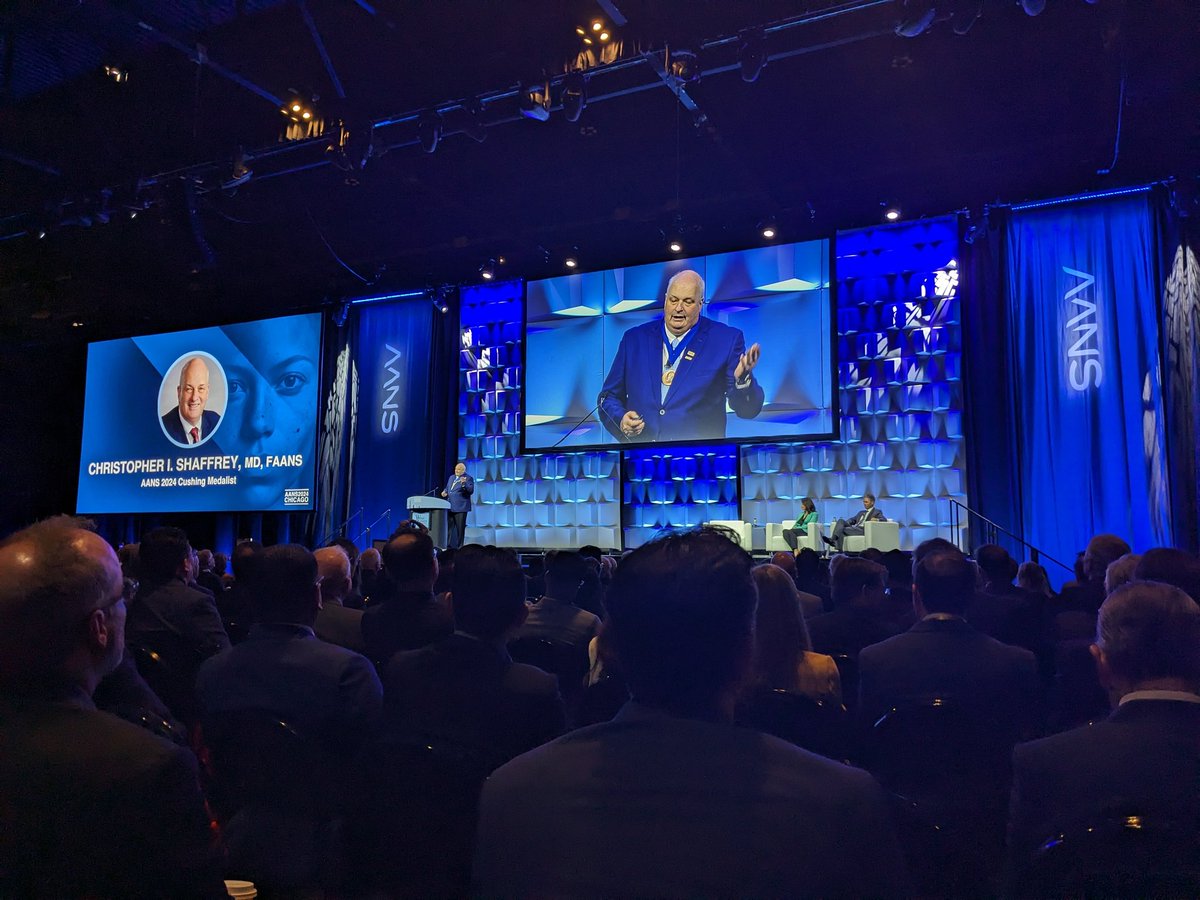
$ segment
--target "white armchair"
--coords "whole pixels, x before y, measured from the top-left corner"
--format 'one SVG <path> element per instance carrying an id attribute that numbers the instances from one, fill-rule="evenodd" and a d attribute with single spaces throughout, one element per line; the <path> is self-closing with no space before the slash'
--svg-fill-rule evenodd
<path id="1" fill-rule="evenodd" d="M 843 549 L 849 552 L 860 552 L 868 548 L 872 548 L 885 552 L 899 549 L 900 543 L 899 523 L 892 521 L 882 521 L 871 520 L 863 524 L 864 535 L 845 535 Z M 832 533 L 832 525 L 829 532 Z"/>
<path id="2" fill-rule="evenodd" d="M 749 552 L 752 548 L 752 541 L 753 527 L 751 523 L 735 520 L 710 520 L 706 525 L 722 527 L 734 532 L 734 537 L 742 548 Z"/>
<path id="3" fill-rule="evenodd" d="M 784 530 L 793 526 L 795 520 L 788 520 L 782 523 L 767 523 L 766 528 L 766 548 L 767 552 L 786 551 L 791 551 L 783 535 Z M 798 535 L 797 544 L 797 549 L 809 548 L 822 553 L 825 545 L 819 538 L 823 527 L 818 523 L 814 522 L 809 524 L 806 532 Z"/>

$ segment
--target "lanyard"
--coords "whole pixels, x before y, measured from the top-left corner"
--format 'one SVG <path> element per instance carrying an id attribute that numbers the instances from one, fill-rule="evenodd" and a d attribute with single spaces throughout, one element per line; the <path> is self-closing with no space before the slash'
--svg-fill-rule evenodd
<path id="1" fill-rule="evenodd" d="M 674 348 L 672 348 L 669 340 L 668 333 L 664 327 L 664 346 L 667 356 L 667 361 L 666 368 L 672 368 L 698 329 L 694 325 L 687 335 L 682 338 Z"/>

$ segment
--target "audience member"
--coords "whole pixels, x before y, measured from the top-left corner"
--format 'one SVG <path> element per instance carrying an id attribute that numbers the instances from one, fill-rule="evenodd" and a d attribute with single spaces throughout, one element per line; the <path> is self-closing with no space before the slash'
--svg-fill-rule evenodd
<path id="1" fill-rule="evenodd" d="M 121 546 L 117 553 L 123 576 L 136 582 L 140 581 L 141 575 L 139 554 L 140 546 L 136 543 L 128 543 Z"/>
<path id="2" fill-rule="evenodd" d="M 1042 841 L 1073 826 L 1097 825 L 1103 816 L 1141 815 L 1148 826 L 1165 822 L 1194 823 L 1200 810 L 1197 789 L 1200 779 L 1200 608 L 1183 591 L 1165 584 L 1136 581 L 1117 588 L 1101 606 L 1092 654 L 1114 709 L 1108 719 L 1017 747 L 1014 753 L 1014 780 L 1009 826 L 1009 867 L 1019 871 Z"/>
<path id="3" fill-rule="evenodd" d="M 382 567 L 382 558 L 379 550 L 373 547 L 364 550 L 359 558 L 359 596 L 348 595 L 344 604 L 348 608 L 355 608 L 362 609 L 374 602 L 381 587 L 380 582 Z"/>
<path id="4" fill-rule="evenodd" d="M 866 773 L 819 758 L 773 737 L 731 726 L 734 697 L 751 667 L 756 599 L 750 556 L 722 534 L 708 529 L 660 538 L 633 551 L 618 567 L 609 595 L 606 633 L 620 658 L 633 698 L 613 721 L 580 729 L 519 757 L 493 773 L 482 795 L 475 879 L 484 896 L 622 896 L 813 895 L 878 896 L 905 892 L 903 866 L 880 789 Z"/>
<path id="5" fill-rule="evenodd" d="M 345 607 L 353 609 L 362 609 L 363 607 L 360 579 L 360 552 L 358 546 L 351 540 L 345 537 L 335 537 L 328 541 L 327 546 L 332 547 L 339 547 L 346 555 L 350 563 L 351 588 L 345 599 Z"/>
<path id="6" fill-rule="evenodd" d="M 830 656 L 813 652 L 809 635 L 793 580 L 782 567 L 769 564 L 757 566 L 752 573 L 758 594 L 753 682 L 758 686 L 803 695 L 816 701 L 838 707 L 842 705 L 841 681 L 837 667 Z"/>
<path id="7" fill-rule="evenodd" d="M 349 560 L 341 546 L 330 546 L 315 550 L 314 555 L 317 562 L 321 597 L 321 607 L 313 624 L 313 630 L 320 639 L 363 654 L 366 648 L 361 627 L 362 611 L 348 608 L 343 605 L 352 585 Z"/>
<path id="8" fill-rule="evenodd" d="M 378 604 L 374 603 L 363 613 L 362 630 L 368 656 L 379 665 L 384 665 L 397 651 L 421 648 L 450 635 L 454 629 L 453 617 L 447 605 L 436 600 L 433 593 L 439 570 L 436 550 L 428 531 L 422 528 L 405 528 L 402 522 L 382 551 L 384 585 Z"/>
<path id="9" fill-rule="evenodd" d="M 587 645 L 596 634 L 599 626 L 599 618 L 575 605 L 578 594 L 589 571 L 588 561 L 580 554 L 567 551 L 552 551 L 546 554 L 545 567 L 545 594 L 529 606 L 528 615 L 515 636 L 519 638 L 539 638 L 574 648 L 582 655 L 586 654 Z"/>
<path id="10" fill-rule="evenodd" d="M 140 565 L 143 577 L 137 595 L 130 608 L 127 626 L 129 641 L 155 650 L 181 675 L 190 679 L 201 661 L 229 647 L 230 642 L 212 597 L 186 585 L 191 551 L 186 534 L 180 528 L 160 527 L 146 533 L 140 545 Z"/>
<path id="11" fill-rule="evenodd" d="M 806 547 L 799 550 L 794 556 L 796 586 L 799 591 L 817 596 L 821 599 L 823 610 L 827 612 L 833 609 L 829 581 L 829 569 L 824 560 L 815 550 Z"/>
<path id="12" fill-rule="evenodd" d="M 797 595 L 804 618 L 809 618 L 821 614 L 824 610 L 824 604 L 821 596 L 800 590 L 797 586 Z M 793 553 L 780 551 L 773 554 L 770 563 L 784 570 L 787 575 L 791 578 L 795 587 L 797 578 L 797 569 L 795 556 Z"/>
<path id="13" fill-rule="evenodd" d="M 198 585 L 211 593 L 215 597 L 224 591 L 224 586 L 219 576 L 214 569 L 214 553 L 208 549 L 203 549 L 198 552 L 196 556 L 199 566 L 199 570 L 194 579 Z"/>
<path id="14" fill-rule="evenodd" d="M 262 549 L 256 577 L 256 620 L 246 641 L 205 662 L 197 678 L 197 693 L 206 717 L 237 710 L 256 709 L 272 712 L 310 736 L 324 740 L 331 750 L 351 751 L 376 728 L 382 701 L 382 686 L 369 661 L 359 654 L 317 639 L 312 627 L 321 603 L 315 555 L 300 545 L 286 544 Z"/>
<path id="15" fill-rule="evenodd" d="M 1018 571 L 1018 564 L 1003 547 L 993 544 L 984 544 L 976 550 L 975 558 L 984 583 L 973 594 L 964 612 L 965 619 L 976 629 L 1002 642 L 1021 646 L 1044 656 L 1043 643 L 1044 598 L 1029 594 L 1012 582 Z"/>
<path id="16" fill-rule="evenodd" d="M 916 567 L 913 602 L 918 621 L 909 631 L 863 649 L 859 656 L 860 693 L 859 714 L 863 722 L 873 722 L 889 710 L 938 697 L 951 699 L 960 707 L 990 720 L 1000 731 L 1011 730 L 1014 736 L 1031 728 L 1040 719 L 1038 674 L 1032 652 L 1004 644 L 974 629 L 962 616 L 975 588 L 975 567 L 956 550 L 941 549 L 924 555 Z"/>
<path id="17" fill-rule="evenodd" d="M 1017 584 L 1029 593 L 1043 597 L 1048 601 L 1053 601 L 1057 598 L 1050 585 L 1049 578 L 1045 568 L 1036 562 L 1026 561 L 1018 566 Z"/>
<path id="18" fill-rule="evenodd" d="M 1166 547 L 1150 549 L 1142 557 L 1135 571 L 1136 579 L 1156 581 L 1173 585 L 1184 591 L 1196 602 L 1200 604 L 1200 560 L 1185 551 Z"/>
<path id="19" fill-rule="evenodd" d="M 1064 586 L 1058 606 L 1063 611 L 1078 611 L 1094 617 L 1105 597 L 1104 580 L 1108 565 L 1131 551 L 1129 545 L 1123 540 L 1114 534 L 1098 534 L 1090 540 L 1082 558 L 1083 580 Z"/>
<path id="20" fill-rule="evenodd" d="M 1125 584 L 1135 580 L 1135 572 L 1142 558 L 1140 554 L 1127 553 L 1109 564 L 1106 569 L 1104 580 L 1104 585 L 1106 597 Z"/>
<path id="21" fill-rule="evenodd" d="M 813 649 L 818 653 L 856 657 L 863 647 L 879 642 L 898 633 L 899 628 L 885 616 L 885 570 L 880 566 L 863 559 L 843 557 L 833 571 L 832 592 L 834 611 L 813 618 L 806 623 Z"/>
<path id="22" fill-rule="evenodd" d="M 555 677 L 535 667 L 512 662 L 505 645 L 526 618 L 525 579 L 516 555 L 511 551 L 470 544 L 457 552 L 455 589 L 450 598 L 458 630 L 445 639 L 422 648 L 396 654 L 386 668 L 385 727 L 389 735 L 439 738 L 487 757 L 493 767 L 562 733 L 566 718 Z"/>
<path id="23" fill-rule="evenodd" d="M 93 707 L 92 694 L 102 678 L 117 667 L 124 653 L 125 588 L 116 554 L 102 539 L 59 518 L 11 535 L 0 547 L 0 831 L 0 897 L 224 897 L 192 754 Z"/>

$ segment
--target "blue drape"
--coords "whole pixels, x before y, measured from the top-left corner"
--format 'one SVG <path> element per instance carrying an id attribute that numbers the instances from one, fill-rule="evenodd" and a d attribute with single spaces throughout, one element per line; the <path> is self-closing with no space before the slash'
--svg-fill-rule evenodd
<path id="1" fill-rule="evenodd" d="M 1013 211 L 1007 225 L 1005 289 L 1010 323 L 1009 354 L 1013 380 L 1021 515 L 1028 541 L 1051 555 L 1069 563 L 1092 535 L 1103 532 L 1117 533 L 1138 549 L 1170 542 L 1170 521 L 1158 339 L 1155 227 L 1148 194 Z"/>

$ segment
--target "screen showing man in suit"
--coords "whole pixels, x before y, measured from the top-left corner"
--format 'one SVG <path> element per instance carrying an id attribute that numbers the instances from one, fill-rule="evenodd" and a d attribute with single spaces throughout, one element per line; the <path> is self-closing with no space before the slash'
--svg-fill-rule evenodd
<path id="1" fill-rule="evenodd" d="M 309 314 L 98 342 L 89 345 L 77 507 L 79 513 L 283 510 L 313 509 L 319 393 L 321 315 Z"/>
<path id="2" fill-rule="evenodd" d="M 630 442 L 721 439 L 726 436 L 726 403 L 739 418 L 752 419 L 761 411 L 764 400 L 763 388 L 752 377 L 762 352 L 758 342 L 747 348 L 742 331 L 709 319 L 699 319 L 704 300 L 704 279 L 694 270 L 684 270 L 672 276 L 666 288 L 662 323 L 651 321 L 629 330 L 623 335 L 597 401 L 602 425 L 615 437 Z"/>
<path id="3" fill-rule="evenodd" d="M 691 444 L 738 440 L 829 438 L 835 433 L 830 242 L 814 241 L 534 281 L 526 285 L 523 445 L 527 451 L 610 447 L 627 444 Z"/>
<path id="4" fill-rule="evenodd" d="M 161 417 L 163 429 L 170 441 L 178 446 L 187 447 L 199 446 L 210 439 L 220 423 L 222 413 L 208 407 L 213 378 L 212 372 L 216 371 L 218 384 L 212 392 L 214 401 L 224 406 L 226 381 L 219 362 L 205 354 L 190 354 L 178 366 L 178 377 L 174 392 L 176 404 Z M 176 369 L 174 365 L 164 381 L 160 394 L 160 405 L 164 394 L 169 399 L 169 387 Z"/>

